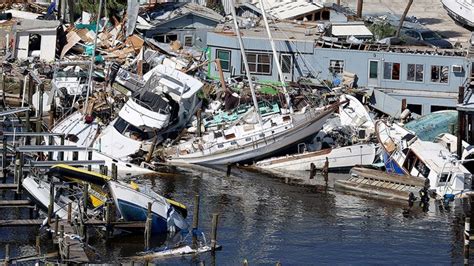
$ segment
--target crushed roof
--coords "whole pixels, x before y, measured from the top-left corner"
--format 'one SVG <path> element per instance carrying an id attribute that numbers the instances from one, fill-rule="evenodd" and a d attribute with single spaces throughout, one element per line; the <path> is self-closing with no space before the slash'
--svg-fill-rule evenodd
<path id="1" fill-rule="evenodd" d="M 266 1 L 270 3 L 264 5 L 266 12 L 270 15 L 278 19 L 284 20 L 285 19 L 290 19 L 312 12 L 322 9 L 324 6 L 318 3 L 310 2 L 303 0 L 280 0 L 276 1 Z"/>
<path id="2" fill-rule="evenodd" d="M 155 9 L 147 13 L 151 24 L 155 26 L 168 22 L 177 18 L 191 14 L 202 17 L 219 22 L 223 21 L 225 18 L 213 10 L 195 3 L 165 3 L 160 5 Z"/>

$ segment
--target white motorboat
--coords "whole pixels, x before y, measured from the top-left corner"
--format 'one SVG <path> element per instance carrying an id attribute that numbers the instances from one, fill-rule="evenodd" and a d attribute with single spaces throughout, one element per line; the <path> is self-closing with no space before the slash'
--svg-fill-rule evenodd
<path id="1" fill-rule="evenodd" d="M 66 138 L 67 145 L 75 145 L 83 147 L 91 147 L 91 146 L 98 134 L 99 130 L 99 124 L 95 120 L 91 121 L 86 121 L 83 114 L 79 111 L 77 111 L 66 117 L 56 124 L 51 130 L 51 132 L 64 134 Z M 60 143 L 59 137 L 55 138 L 55 143 Z"/>
<path id="2" fill-rule="evenodd" d="M 159 233 L 187 229 L 188 225 L 185 220 L 179 212 L 175 210 L 173 206 L 163 197 L 157 194 L 150 189 L 140 188 L 140 191 L 128 185 L 113 181 L 109 181 L 109 188 L 119 211 L 125 221 L 145 221 L 147 217 L 147 211 L 148 203 L 152 203 L 152 233 Z"/>
<path id="3" fill-rule="evenodd" d="M 263 160 L 256 163 L 255 166 L 259 168 L 268 169 L 274 169 L 294 171 L 310 171 L 312 162 L 317 169 L 322 169 L 327 157 L 329 162 L 329 169 L 339 171 L 349 169 L 356 165 L 369 165 L 373 163 L 376 157 L 377 146 L 374 144 L 358 144 L 349 146 L 327 149 L 311 152 L 306 152 Z"/>
<path id="4" fill-rule="evenodd" d="M 447 12 L 450 17 L 458 23 L 470 29 L 474 28 L 474 3 L 470 0 L 441 0 L 442 4 L 444 8 Z"/>
<path id="5" fill-rule="evenodd" d="M 141 150 L 148 151 L 153 143 L 153 139 L 167 133 L 179 130 L 189 121 L 199 104 L 197 94 L 203 86 L 202 82 L 173 68 L 163 65 L 158 65 L 144 75 L 143 81 L 131 82 L 132 76 L 127 72 L 119 72 L 117 80 L 120 84 L 128 85 L 131 92 L 129 99 L 120 111 L 118 117 L 106 127 L 94 143 L 94 147 L 101 152 L 121 160 L 128 161 L 128 156 Z M 133 89 L 129 83 L 138 84 Z"/>
<path id="6" fill-rule="evenodd" d="M 382 148 L 382 152 L 385 166 L 388 173 L 395 173 L 403 175 L 408 175 L 427 178 L 430 182 L 430 190 L 436 193 L 439 198 L 445 195 L 458 195 L 470 192 L 472 175 L 456 158 L 452 153 L 441 144 L 418 139 L 416 135 L 396 124 L 389 125 L 379 120 L 376 124 L 376 134 Z"/>

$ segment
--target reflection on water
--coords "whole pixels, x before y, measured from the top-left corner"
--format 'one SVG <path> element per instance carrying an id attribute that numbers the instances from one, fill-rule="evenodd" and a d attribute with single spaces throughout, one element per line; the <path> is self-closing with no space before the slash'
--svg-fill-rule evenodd
<path id="1" fill-rule="evenodd" d="M 309 188 L 288 185 L 279 180 L 261 174 L 249 173 L 239 169 L 233 169 L 231 177 L 225 177 L 225 171 L 218 171 L 211 169 L 179 169 L 174 171 L 177 175 L 167 175 L 161 178 L 140 180 L 140 183 L 153 186 L 157 192 L 188 205 L 188 220 L 191 225 L 193 197 L 198 192 L 201 196 L 200 229 L 209 235 L 212 213 L 220 213 L 218 233 L 218 243 L 224 247 L 214 257 L 210 254 L 204 254 L 197 257 L 190 256 L 155 261 L 160 264 L 196 264 L 201 261 L 206 264 L 229 265 L 240 264 L 246 258 L 250 264 L 273 264 L 279 261 L 283 264 L 298 265 L 321 263 L 398 263 L 402 264 L 429 263 L 462 263 L 462 222 L 463 204 L 459 203 L 457 207 L 447 210 L 437 204 L 431 204 L 428 212 L 415 211 L 405 218 L 403 214 L 404 203 L 396 204 L 385 201 L 369 199 L 336 192 L 331 189 L 319 191 Z M 99 239 L 94 244 L 102 256 L 103 261 L 115 261 L 143 250 L 143 236 L 133 236 L 117 237 L 108 242 Z M 18 244 L 29 240 L 30 244 L 21 246 L 22 253 L 31 253 L 31 245 L 34 241 L 33 233 L 4 233 L 6 229 L 1 229 L 0 243 L 4 243 L 8 239 L 16 239 Z M 166 236 L 153 238 L 154 245 L 162 245 L 167 243 Z M 0 257 L 3 257 L 3 249 L 0 249 Z"/>

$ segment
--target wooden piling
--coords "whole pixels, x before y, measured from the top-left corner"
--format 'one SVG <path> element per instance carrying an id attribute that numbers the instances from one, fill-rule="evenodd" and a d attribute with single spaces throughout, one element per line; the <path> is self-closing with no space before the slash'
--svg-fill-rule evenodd
<path id="1" fill-rule="evenodd" d="M 469 258 L 469 251 L 470 233 L 470 217 L 465 217 L 465 221 L 464 240 L 464 248 L 463 250 L 465 263 Z"/>
<path id="2" fill-rule="evenodd" d="M 40 84 L 39 86 L 38 84 L 39 98 L 39 107 L 38 114 L 36 122 L 36 132 L 42 132 L 42 128 L 43 110 L 43 98 L 44 88 L 42 84 Z M 37 137 L 36 138 L 36 145 L 41 145 L 41 137 L 39 136 Z"/>
<path id="3" fill-rule="evenodd" d="M 48 206 L 48 219 L 47 221 L 49 226 L 51 223 L 51 217 L 54 211 L 54 184 L 52 181 L 50 184 L 49 205 Z"/>
<path id="4" fill-rule="evenodd" d="M 197 248 L 197 238 L 196 231 L 198 227 L 199 223 L 199 210 L 200 198 L 199 194 L 196 194 L 194 200 L 194 205 L 193 220 L 192 231 L 193 229 L 192 236 L 192 242 L 193 248 Z"/>
<path id="5" fill-rule="evenodd" d="M 64 224 L 61 224 L 60 226 L 59 233 L 59 237 L 60 239 L 64 239 Z"/>
<path id="6" fill-rule="evenodd" d="M 64 146 L 65 140 L 65 135 L 61 135 L 60 138 L 60 145 L 63 146 Z M 57 160 L 63 161 L 64 159 L 64 151 L 60 151 L 59 154 L 59 159 Z"/>
<path id="7" fill-rule="evenodd" d="M 465 134 L 465 119 L 464 112 L 462 111 L 458 111 L 458 121 L 457 142 L 457 155 L 460 160 L 462 156 L 463 147 L 462 149 L 462 141 L 464 140 Z M 464 87 L 460 85 L 458 92 L 458 104 L 462 104 L 464 100 Z"/>
<path id="8" fill-rule="evenodd" d="M 118 171 L 117 166 L 114 162 L 112 165 L 112 178 L 115 182 L 117 180 L 118 176 Z"/>
<path id="9" fill-rule="evenodd" d="M 54 138 L 53 136 L 49 136 L 48 143 L 49 146 L 53 146 L 54 144 Z M 53 159 L 53 154 L 55 154 L 51 151 L 49 151 L 48 154 L 48 161 L 52 161 Z"/>
<path id="10" fill-rule="evenodd" d="M 89 184 L 87 183 L 84 184 L 83 195 L 83 213 L 83 219 L 87 219 L 87 208 L 89 197 L 89 191 L 88 193 L 89 188 Z"/>
<path id="11" fill-rule="evenodd" d="M 5 266 L 9 265 L 10 257 L 10 248 L 9 244 L 6 244 L 5 247 L 5 257 L 4 264 Z"/>
<path id="12" fill-rule="evenodd" d="M 231 174 L 231 170 L 232 166 L 231 164 L 227 164 L 226 178 L 227 176 L 228 178 Z"/>
<path id="13" fill-rule="evenodd" d="M 68 203 L 67 212 L 67 222 L 70 224 L 72 220 L 72 203 L 70 202 Z"/>
<path id="14" fill-rule="evenodd" d="M 211 236 L 211 250 L 214 251 L 215 251 L 217 244 L 217 228 L 219 216 L 219 214 L 215 213 L 212 215 L 212 219 Z"/>
<path id="15" fill-rule="evenodd" d="M 88 151 L 88 160 L 90 161 L 92 160 L 93 152 L 94 151 Z M 88 167 L 88 171 L 91 171 L 92 169 L 92 165 L 89 164 Z"/>
<path id="16" fill-rule="evenodd" d="M 145 248 L 146 250 L 150 249 L 151 236 L 152 228 L 152 202 L 149 202 L 147 208 L 147 217 L 145 225 Z"/>
<path id="17" fill-rule="evenodd" d="M 3 183 L 6 183 L 7 177 L 7 142 L 7 138 L 4 134 L 2 137 L 2 144 L 3 148 L 2 155 L 2 169 L 3 179 Z"/>
<path id="18" fill-rule="evenodd" d="M 41 239 L 40 235 L 37 235 L 36 238 L 35 249 L 37 254 L 40 255 L 41 255 Z"/>
<path id="19" fill-rule="evenodd" d="M 53 242 L 54 240 L 55 239 L 56 239 L 58 235 L 59 221 L 59 217 L 57 214 L 55 217 L 54 229 Z"/>
<path id="20" fill-rule="evenodd" d="M 20 196 L 22 188 L 22 181 L 24 173 L 23 171 L 24 163 L 24 153 L 19 153 L 18 171 L 18 176 L 16 193 L 19 197 Z"/>
<path id="21" fill-rule="evenodd" d="M 79 158 L 79 156 L 78 151 L 73 151 L 72 158 L 73 161 L 77 161 Z"/>

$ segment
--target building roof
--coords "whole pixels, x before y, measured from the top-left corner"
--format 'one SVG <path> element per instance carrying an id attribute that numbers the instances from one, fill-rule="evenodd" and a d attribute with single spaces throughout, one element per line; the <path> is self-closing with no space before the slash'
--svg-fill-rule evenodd
<path id="1" fill-rule="evenodd" d="M 34 19 L 36 20 L 26 19 L 19 19 L 18 22 L 17 30 L 20 31 L 41 30 L 54 30 L 60 25 L 60 21 L 56 20 L 42 20 Z"/>
<path id="2" fill-rule="evenodd" d="M 151 11 L 147 13 L 148 19 L 153 26 L 157 26 L 190 14 L 201 17 L 218 22 L 225 20 L 223 16 L 209 8 L 199 5 L 195 3 L 172 3 L 166 3 L 159 5 L 156 9 Z"/>
<path id="3" fill-rule="evenodd" d="M 342 24 L 332 24 L 332 35 L 336 37 L 348 36 L 352 36 L 356 37 L 360 36 L 369 37 L 373 36 L 372 32 L 362 23 L 346 23 Z"/>
<path id="4" fill-rule="evenodd" d="M 269 15 L 281 20 L 290 19 L 309 13 L 322 9 L 324 7 L 322 4 L 310 2 L 303 0 L 283 0 L 271 1 L 267 1 L 268 4 L 264 4 L 265 9 Z"/>

